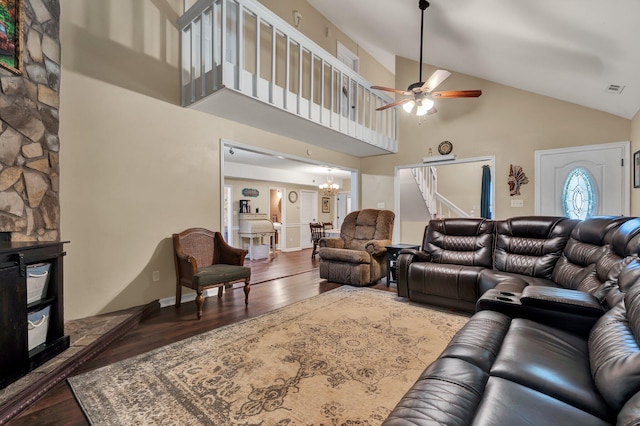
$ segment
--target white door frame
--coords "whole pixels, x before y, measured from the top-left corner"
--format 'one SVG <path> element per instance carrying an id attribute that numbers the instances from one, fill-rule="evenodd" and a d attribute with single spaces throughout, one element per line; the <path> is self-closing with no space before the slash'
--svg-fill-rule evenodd
<path id="1" fill-rule="evenodd" d="M 541 185 L 542 170 L 541 159 L 543 155 L 553 155 L 587 151 L 592 150 L 600 150 L 608 148 L 622 148 L 623 158 L 622 170 L 623 176 L 623 181 L 621 184 L 621 189 L 623 197 L 623 210 L 622 214 L 627 216 L 630 215 L 630 186 L 631 176 L 630 142 L 628 141 L 571 147 L 544 150 L 538 150 L 534 152 L 535 158 L 535 215 L 540 215 L 542 202 Z"/>

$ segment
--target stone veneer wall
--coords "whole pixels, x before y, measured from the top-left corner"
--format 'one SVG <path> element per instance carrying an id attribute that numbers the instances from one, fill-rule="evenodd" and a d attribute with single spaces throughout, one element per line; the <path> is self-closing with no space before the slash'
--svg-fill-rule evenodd
<path id="1" fill-rule="evenodd" d="M 11 231 L 11 241 L 57 241 L 60 235 L 59 176 L 59 134 L 60 40 L 59 35 L 60 9 L 59 0 L 24 0 L 23 53 L 23 75 L 16 75 L 0 67 L 0 231 Z"/>

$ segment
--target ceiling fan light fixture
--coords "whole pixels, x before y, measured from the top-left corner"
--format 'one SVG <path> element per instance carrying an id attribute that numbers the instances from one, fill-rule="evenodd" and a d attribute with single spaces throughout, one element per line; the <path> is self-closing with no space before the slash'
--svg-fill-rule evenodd
<path id="1" fill-rule="evenodd" d="M 416 104 L 417 103 L 413 100 L 411 100 L 403 104 L 403 108 L 405 112 L 410 113 L 411 113 Z"/>
<path id="2" fill-rule="evenodd" d="M 418 106 L 416 110 L 416 116 L 422 116 L 426 115 L 429 110 L 433 107 L 434 103 L 431 99 L 425 99 L 420 102 L 419 102 Z"/>

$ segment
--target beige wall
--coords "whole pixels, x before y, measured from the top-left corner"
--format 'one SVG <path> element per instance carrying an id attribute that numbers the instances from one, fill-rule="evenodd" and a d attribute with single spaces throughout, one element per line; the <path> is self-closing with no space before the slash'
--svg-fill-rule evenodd
<path id="1" fill-rule="evenodd" d="M 631 142 L 631 154 L 632 154 L 640 149 L 640 110 L 633 118 L 631 122 L 631 134 L 630 138 Z M 633 216 L 640 216 L 640 188 L 633 188 L 633 169 L 631 175 L 632 182 L 631 186 L 631 209 L 630 214 Z M 633 156 L 632 159 L 633 162 Z"/>
<path id="2" fill-rule="evenodd" d="M 462 158 L 496 155 L 496 197 L 495 216 L 501 218 L 534 213 L 534 150 L 625 141 L 630 139 L 631 121 L 613 115 L 454 72 L 438 89 L 453 90 L 482 89 L 482 97 L 475 99 L 442 99 L 436 101 L 437 114 L 429 116 L 420 123 L 417 118 L 401 111 L 399 125 L 399 153 L 391 155 L 366 158 L 362 160 L 362 174 L 393 176 L 394 166 L 420 163 L 430 147 L 437 156 L 437 145 L 444 140 L 450 140 L 454 146 L 453 153 Z M 511 208 L 508 188 L 506 184 L 510 163 L 522 166 L 531 183 L 521 187 L 524 208 Z M 396 60 L 396 87 L 406 87 L 417 79 L 417 62 L 399 56 Z M 422 74 L 428 76 L 437 68 L 425 65 Z M 363 181 L 363 194 L 374 190 Z"/>
<path id="3" fill-rule="evenodd" d="M 62 81 L 60 98 L 61 238 L 69 241 L 65 262 L 65 319 L 69 320 L 144 304 L 154 300 L 173 296 L 175 287 L 171 234 L 193 226 L 220 229 L 220 196 L 219 142 L 221 138 L 280 151 L 299 157 L 306 157 L 309 149 L 313 159 L 358 169 L 359 159 L 327 150 L 179 106 L 179 38 L 175 22 L 181 13 L 182 1 L 86 0 L 82 2 L 61 2 Z M 160 282 L 151 282 L 152 271 L 160 271 Z"/>
<path id="4" fill-rule="evenodd" d="M 480 191 L 482 179 L 482 165 L 487 163 L 474 162 L 472 163 L 466 163 L 436 166 L 438 182 L 438 192 L 464 211 L 469 214 L 473 212 L 473 216 L 480 217 Z M 500 191 L 500 185 L 507 184 L 501 181 L 498 188 Z"/>

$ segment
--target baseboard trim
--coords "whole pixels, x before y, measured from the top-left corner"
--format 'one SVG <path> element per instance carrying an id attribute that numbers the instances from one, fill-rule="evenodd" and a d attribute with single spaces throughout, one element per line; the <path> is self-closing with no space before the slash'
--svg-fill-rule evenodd
<path id="1" fill-rule="evenodd" d="M 0 406 L 0 425 L 6 423 L 27 408 L 55 386 L 69 376 L 78 368 L 101 352 L 110 344 L 137 326 L 142 320 L 160 309 L 159 301 L 155 300 L 133 312 L 131 316 L 123 321 L 119 326 L 107 332 L 92 343 L 62 363 L 55 370 L 39 379 L 9 399 Z"/>

